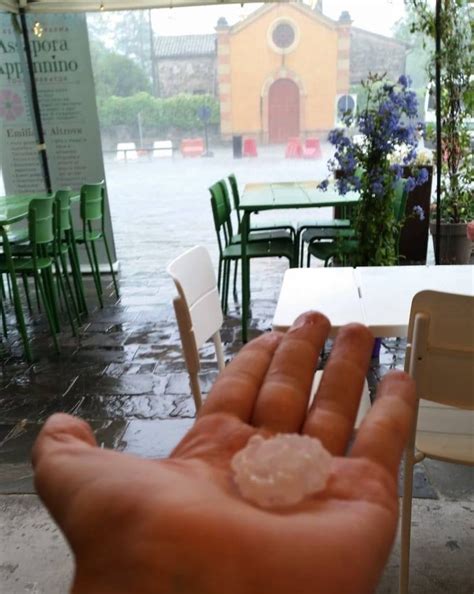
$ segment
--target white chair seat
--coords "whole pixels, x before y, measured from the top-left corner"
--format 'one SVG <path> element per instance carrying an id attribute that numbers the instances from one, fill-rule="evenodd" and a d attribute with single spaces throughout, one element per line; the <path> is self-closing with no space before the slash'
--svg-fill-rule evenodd
<path id="1" fill-rule="evenodd" d="M 474 464 L 474 411 L 461 409 L 425 400 L 420 400 L 418 418 L 418 425 L 415 446 L 417 450 L 430 457 L 449 462 L 456 462 L 466 464 Z"/>

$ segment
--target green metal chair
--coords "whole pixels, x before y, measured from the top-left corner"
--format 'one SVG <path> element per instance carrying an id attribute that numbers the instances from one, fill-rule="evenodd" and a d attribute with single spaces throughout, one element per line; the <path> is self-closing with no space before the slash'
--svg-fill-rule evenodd
<path id="1" fill-rule="evenodd" d="M 288 221 L 267 221 L 262 223 L 258 223 L 253 222 L 250 231 L 259 231 L 282 232 L 284 233 L 277 236 L 281 238 L 287 236 L 294 240 L 296 232 L 292 223 Z M 241 223 L 241 219 L 239 207 L 240 205 L 240 195 L 237 180 L 235 174 L 230 174 L 228 177 L 228 181 L 231 188 L 232 199 L 238 223 L 239 234 L 240 233 Z"/>
<path id="2" fill-rule="evenodd" d="M 300 260 L 299 266 L 303 266 L 304 250 L 305 243 L 310 244 L 315 241 L 350 237 L 351 233 L 346 231 L 351 229 L 351 222 L 356 205 L 340 205 L 333 208 L 333 219 L 321 220 L 310 219 L 299 221 L 297 228 L 297 244 Z M 364 171 L 360 166 L 356 171 L 355 175 L 360 179 Z"/>
<path id="3" fill-rule="evenodd" d="M 227 309 L 230 269 L 230 262 L 242 259 L 242 243 L 232 243 L 232 237 L 229 230 L 231 227 L 229 206 L 222 190 L 222 185 L 218 182 L 209 188 L 211 195 L 211 204 L 219 251 L 218 280 L 218 286 L 221 293 L 222 308 L 225 314 Z M 292 239 L 272 239 L 265 241 L 247 241 L 247 255 L 249 259 L 255 258 L 284 257 L 288 258 L 290 266 L 294 266 L 294 245 Z"/>
<path id="4" fill-rule="evenodd" d="M 350 263 L 351 257 L 358 249 L 358 243 L 353 229 L 340 229 L 334 236 L 331 241 L 325 241 L 320 237 L 308 245 L 307 260 L 307 266 L 310 267 L 310 260 L 312 256 L 323 261 L 326 268 L 330 261 L 337 257 L 342 258 L 343 263 Z M 399 180 L 395 189 L 393 208 L 396 221 L 400 223 L 405 213 L 406 202 L 407 198 L 406 184 L 406 180 Z M 397 251 L 400 233 L 398 229 L 396 237 Z"/>
<path id="5" fill-rule="evenodd" d="M 58 270 L 61 269 L 66 287 L 75 311 L 76 317 L 80 323 L 82 313 L 83 315 L 88 313 L 81 273 L 76 249 L 74 232 L 72 224 L 71 207 L 71 197 L 72 193 L 70 189 L 65 189 L 56 191 L 54 202 L 54 212 L 55 232 L 54 255 Z M 69 266 L 71 271 L 74 289 L 74 295 L 73 293 L 68 270 Z"/>
<path id="6" fill-rule="evenodd" d="M 105 201 L 105 190 L 104 182 L 82 185 L 80 196 L 80 214 L 82 222 L 82 231 L 76 233 L 75 241 L 79 244 L 83 244 L 85 247 L 95 285 L 100 307 L 103 307 L 103 292 L 97 255 L 96 244 L 99 240 L 103 242 L 109 264 L 115 291 L 117 298 L 119 298 L 119 292 L 115 274 L 105 231 L 105 219 L 104 215 Z"/>
<path id="7" fill-rule="evenodd" d="M 54 242 L 53 209 L 53 198 L 33 199 L 29 204 L 28 217 L 28 232 L 29 238 L 28 253 L 24 255 L 11 255 L 11 262 L 6 261 L 4 256 L 0 261 L 0 273 L 22 275 L 26 287 L 26 275 L 33 275 L 47 318 L 56 351 L 59 352 L 59 346 L 56 335 L 59 330 L 59 323 L 57 314 L 55 290 L 52 271 L 54 259 L 49 253 Z M 25 331 L 20 329 L 24 342 L 29 342 Z M 21 304 L 14 296 L 15 308 L 21 308 Z"/>

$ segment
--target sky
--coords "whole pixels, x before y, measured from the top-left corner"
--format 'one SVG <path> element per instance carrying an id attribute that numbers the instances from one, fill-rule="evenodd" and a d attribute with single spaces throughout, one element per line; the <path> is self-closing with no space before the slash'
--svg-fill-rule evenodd
<path id="1" fill-rule="evenodd" d="M 161 9 L 153 11 L 153 23 L 156 33 L 160 35 L 178 35 L 204 33 L 212 33 L 219 17 L 224 16 L 231 26 L 258 8 L 261 4 L 234 5 L 206 6 L 186 8 Z M 352 17 L 354 26 L 385 35 L 391 35 L 393 26 L 404 14 L 404 0 L 323 0 L 323 13 L 332 18 L 337 20 L 342 11 L 347 10 Z M 306 0 L 309 4 L 312 0 Z"/>

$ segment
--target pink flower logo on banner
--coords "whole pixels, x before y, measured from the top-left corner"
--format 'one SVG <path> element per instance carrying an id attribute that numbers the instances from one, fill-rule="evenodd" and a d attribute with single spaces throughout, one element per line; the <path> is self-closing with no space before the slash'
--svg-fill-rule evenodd
<path id="1" fill-rule="evenodd" d="M 0 117 L 7 121 L 13 121 L 23 114 L 24 111 L 20 96 L 14 92 L 8 89 L 6 90 L 0 91 Z"/>

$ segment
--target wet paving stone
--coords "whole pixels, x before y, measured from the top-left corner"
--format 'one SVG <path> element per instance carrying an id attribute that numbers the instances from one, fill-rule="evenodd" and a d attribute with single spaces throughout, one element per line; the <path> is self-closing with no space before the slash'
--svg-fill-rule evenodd
<path id="1" fill-rule="evenodd" d="M 96 395 L 81 398 L 79 404 L 73 409 L 75 414 L 88 420 L 93 419 L 118 419 L 122 420 L 131 419 L 146 419 L 150 420 L 171 418 L 176 407 L 176 395 L 150 394 L 137 396 L 125 395 L 120 396 L 110 395 L 106 396 L 102 395 Z M 63 412 L 70 412 L 68 409 Z"/>

